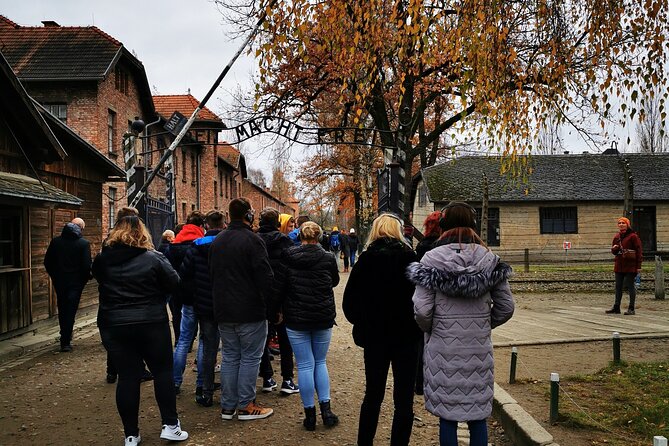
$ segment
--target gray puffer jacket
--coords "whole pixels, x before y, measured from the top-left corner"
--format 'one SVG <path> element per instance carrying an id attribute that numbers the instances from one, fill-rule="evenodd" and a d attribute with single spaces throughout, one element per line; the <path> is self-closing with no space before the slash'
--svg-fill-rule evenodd
<path id="1" fill-rule="evenodd" d="M 508 281 L 512 271 L 510 266 L 499 261 L 499 257 L 478 244 L 457 242 L 439 246 L 426 253 L 420 263 L 412 263 L 407 270 L 407 276 L 417 285 L 413 298 L 416 321 L 425 334 L 424 367 L 424 392 L 427 410 L 441 418 L 454 421 L 468 421 L 485 419 L 491 415 L 494 384 L 494 368 L 491 329 L 508 321 L 514 312 L 514 303 Z"/>

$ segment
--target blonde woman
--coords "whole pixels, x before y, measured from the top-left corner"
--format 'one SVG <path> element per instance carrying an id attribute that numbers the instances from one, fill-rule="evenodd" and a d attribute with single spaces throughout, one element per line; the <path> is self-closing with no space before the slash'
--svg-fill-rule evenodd
<path id="1" fill-rule="evenodd" d="M 276 306 L 282 306 L 284 320 L 288 337 L 292 346 L 297 365 L 301 397 L 305 414 L 303 424 L 306 430 L 315 431 L 316 413 L 314 398 L 317 393 L 323 424 L 330 428 L 338 423 L 338 418 L 330 409 L 330 385 L 326 357 L 329 347 L 336 314 L 333 288 L 339 283 L 339 273 L 333 254 L 325 251 L 318 242 L 323 232 L 320 226 L 313 222 L 305 222 L 300 227 L 300 237 L 302 244 L 287 249 L 284 256 L 285 273 L 280 277 L 278 299 Z"/>
<path id="2" fill-rule="evenodd" d="M 118 370 L 118 382 L 116 390 L 117 409 L 123 423 L 126 446 L 133 446 L 140 443 L 138 420 L 141 381 L 144 360 L 154 376 L 154 389 L 163 424 L 160 438 L 175 441 L 187 440 L 188 433 L 181 430 L 176 407 L 176 396 L 172 378 L 173 368 L 171 337 L 165 299 L 165 295 L 179 284 L 179 276 L 162 254 L 154 250 L 150 235 L 141 220 L 135 214 L 120 218 L 103 245 L 102 251 L 95 259 L 92 266 L 93 274 L 99 284 L 99 307 L 97 321 L 103 343 Z"/>
<path id="3" fill-rule="evenodd" d="M 403 224 L 398 217 L 392 214 L 382 214 L 374 220 L 365 251 L 360 256 L 352 269 L 343 297 L 343 310 L 347 320 L 353 324 L 353 339 L 356 344 L 364 349 L 364 360 L 366 384 L 364 398 L 360 410 L 357 445 L 365 446 L 373 444 L 386 387 L 388 371 L 392 365 L 394 383 L 393 390 L 394 412 L 390 445 L 409 445 L 413 421 L 413 396 L 419 347 L 420 331 L 414 319 L 412 300 L 414 286 L 405 276 L 406 267 L 416 260 L 416 255 L 407 244 L 403 235 Z"/>

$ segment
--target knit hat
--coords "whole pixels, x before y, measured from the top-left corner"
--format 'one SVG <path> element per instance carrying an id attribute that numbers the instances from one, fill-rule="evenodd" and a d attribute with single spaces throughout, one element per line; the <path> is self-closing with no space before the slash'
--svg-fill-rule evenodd
<path id="1" fill-rule="evenodd" d="M 355 233 L 355 229 L 353 228 L 351 228 L 349 232 L 351 233 L 349 234 L 354 234 Z"/>
<path id="2" fill-rule="evenodd" d="M 629 219 L 625 217 L 621 217 L 617 219 L 617 223 L 624 222 L 627 226 L 629 228 L 631 227 L 631 223 Z"/>

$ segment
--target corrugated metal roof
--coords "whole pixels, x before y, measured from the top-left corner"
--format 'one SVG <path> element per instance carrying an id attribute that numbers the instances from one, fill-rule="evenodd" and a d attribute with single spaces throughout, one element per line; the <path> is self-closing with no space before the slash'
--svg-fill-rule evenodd
<path id="1" fill-rule="evenodd" d="M 45 182 L 41 182 L 34 178 L 23 175 L 15 174 L 4 172 L 0 172 L 0 196 L 15 198 L 26 199 L 74 205 L 78 206 L 82 205 L 83 201 L 77 197 Z"/>
<path id="2" fill-rule="evenodd" d="M 489 200 L 501 202 L 560 201 L 617 201 L 623 199 L 625 186 L 623 165 L 617 155 L 577 154 L 571 155 L 534 155 L 529 158 L 530 173 L 527 184 L 500 174 L 500 157 L 473 156 L 459 158 L 454 161 L 426 168 L 422 172 L 432 202 L 443 202 L 454 200 L 481 202 L 483 194 L 483 173 L 488 177 Z M 669 174 L 669 153 L 663 154 L 621 154 L 629 163 L 633 179 L 635 200 L 669 200 L 669 189 L 666 185 Z"/>

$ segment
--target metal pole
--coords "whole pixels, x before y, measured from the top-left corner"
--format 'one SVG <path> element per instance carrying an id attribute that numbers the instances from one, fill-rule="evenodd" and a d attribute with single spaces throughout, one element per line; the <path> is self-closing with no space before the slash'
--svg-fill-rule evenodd
<path id="1" fill-rule="evenodd" d="M 509 382 L 510 384 L 514 384 L 516 380 L 516 375 L 517 353 L 517 347 L 512 347 L 511 361 L 510 368 L 510 375 Z"/>
<path id="2" fill-rule="evenodd" d="M 129 205 L 134 208 L 144 195 L 149 186 L 166 160 L 170 157 L 188 131 L 195 120 L 198 114 L 213 94 L 229 71 L 232 66 L 251 41 L 266 18 L 266 11 L 274 6 L 278 0 L 272 0 L 268 6 L 263 11 L 252 31 L 218 77 L 204 98 L 195 109 L 186 123 L 170 145 L 165 151 L 163 155 L 148 178 L 135 196 Z"/>
<path id="3" fill-rule="evenodd" d="M 551 392 L 550 403 L 550 424 L 556 424 L 558 417 L 559 395 L 559 373 L 551 373 L 550 377 L 551 385 L 550 394 Z"/>
<path id="4" fill-rule="evenodd" d="M 620 336 L 619 332 L 614 332 L 613 335 L 613 360 L 614 364 L 619 364 L 621 361 L 620 355 L 621 349 L 620 350 L 621 343 Z"/>
<path id="5" fill-rule="evenodd" d="M 529 250 L 530 249 L 526 248 L 524 250 L 524 272 L 529 273 L 530 269 L 530 261 Z"/>

